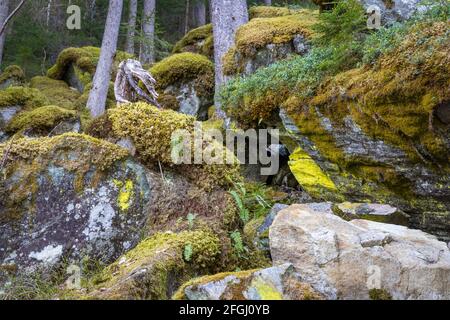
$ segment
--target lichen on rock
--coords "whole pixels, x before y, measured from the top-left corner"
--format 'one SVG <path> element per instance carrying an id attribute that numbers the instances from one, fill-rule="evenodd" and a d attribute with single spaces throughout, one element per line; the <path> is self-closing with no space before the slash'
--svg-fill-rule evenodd
<path id="1" fill-rule="evenodd" d="M 6 67 L 3 72 L 0 76 L 0 89 L 4 89 L 11 86 L 20 86 L 24 84 L 25 80 L 25 74 L 23 70 L 20 66 L 15 65 L 11 65 L 7 67 Z"/>

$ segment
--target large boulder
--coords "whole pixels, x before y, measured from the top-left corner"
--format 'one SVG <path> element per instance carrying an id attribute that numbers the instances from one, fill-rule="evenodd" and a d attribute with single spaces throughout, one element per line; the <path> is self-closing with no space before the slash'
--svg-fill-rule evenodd
<path id="1" fill-rule="evenodd" d="M 160 94 L 160 103 L 166 108 L 175 110 L 181 113 L 197 117 L 200 120 L 207 120 L 208 108 L 213 104 L 214 88 L 214 68 L 212 62 L 202 55 L 188 52 L 173 55 L 157 63 L 150 69 L 150 73 L 155 77 L 157 89 Z"/>
<path id="2" fill-rule="evenodd" d="M 246 271 L 230 273 L 224 273 L 208 276 L 192 280 L 182 286 L 172 298 L 179 300 L 183 299 L 188 300 L 317 300 L 321 299 L 321 295 L 314 291 L 310 285 L 302 282 L 292 265 L 288 264 L 272 267 L 255 271 Z"/>
<path id="3" fill-rule="evenodd" d="M 311 210 L 307 205 L 293 205 L 278 214 L 270 230 L 270 246 L 274 264 L 292 263 L 304 281 L 311 284 L 314 289 L 323 294 L 329 299 L 364 299 L 375 298 L 410 299 L 450 299 L 450 251 L 445 242 L 440 242 L 433 236 L 418 230 L 413 230 L 406 227 L 363 220 L 353 220 L 348 222 L 330 213 Z"/>
<path id="4" fill-rule="evenodd" d="M 150 190 L 145 168 L 129 157 L 127 151 L 115 145 L 86 136 L 75 134 L 66 134 L 51 138 L 25 139 L 16 140 L 12 143 L 0 145 L 0 158 L 5 160 L 2 179 L 0 183 L 0 270 L 14 270 L 15 275 L 21 275 L 37 272 L 46 272 L 62 262 L 76 263 L 87 257 L 106 263 L 115 259 L 138 243 L 147 218 L 145 209 L 150 197 Z"/>
<path id="5" fill-rule="evenodd" d="M 11 65 L 11 66 L 6 67 L 4 71 L 0 76 L 0 89 L 5 89 L 12 86 L 20 86 L 24 84 L 25 80 L 25 74 L 23 70 L 19 66 L 15 65 Z"/>
<path id="6" fill-rule="evenodd" d="M 272 17 L 254 19 L 239 28 L 236 34 L 235 46 L 228 51 L 224 58 L 224 74 L 230 76 L 238 74 L 249 75 L 253 73 L 260 68 L 268 66 L 276 62 L 287 58 L 293 55 L 304 55 L 309 51 L 312 32 L 311 27 L 316 21 L 316 12 L 307 10 L 302 10 L 289 15 L 284 15 Z"/>
<path id="7" fill-rule="evenodd" d="M 175 45 L 172 52 L 174 54 L 186 52 L 190 52 L 204 55 L 210 59 L 213 59 L 214 47 L 212 24 L 208 24 L 195 29 L 190 31 L 179 41 Z"/>
<path id="8" fill-rule="evenodd" d="M 425 9 L 425 7 L 419 4 L 423 1 L 421 0 L 359 0 L 364 7 L 368 9 L 372 6 L 378 7 L 381 11 L 382 25 L 388 25 L 392 24 L 396 22 L 404 21 L 410 18 L 416 12 Z"/>

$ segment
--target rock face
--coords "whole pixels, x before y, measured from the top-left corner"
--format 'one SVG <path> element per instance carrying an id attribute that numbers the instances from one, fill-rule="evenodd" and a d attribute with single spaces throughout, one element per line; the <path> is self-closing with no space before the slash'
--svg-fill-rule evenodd
<path id="1" fill-rule="evenodd" d="M 408 216 L 396 208 L 389 205 L 382 204 L 352 203 L 346 202 L 344 203 L 338 204 L 334 207 L 334 211 L 339 215 L 347 219 L 363 219 L 386 223 L 389 223 L 408 226 Z"/>
<path id="2" fill-rule="evenodd" d="M 334 215 L 324 212 L 314 211 L 304 205 L 294 205 L 278 213 L 270 230 L 270 240 L 271 252 L 274 264 L 292 263 L 304 281 L 312 285 L 314 289 L 323 294 L 329 299 L 363 299 L 376 298 L 381 295 L 395 299 L 450 299 L 450 251 L 445 243 L 438 241 L 435 237 L 418 230 L 409 229 L 405 227 L 363 220 L 345 221 Z"/>
<path id="3" fill-rule="evenodd" d="M 150 198 L 150 188 L 144 167 L 129 158 L 126 151 L 114 145 L 73 133 L 52 138 L 30 139 L 21 139 L 14 143 L 9 151 L 0 144 L 0 154 L 9 153 L 5 169 L 5 180 L 1 181 L 0 190 L 2 201 L 0 205 L 0 265 L 13 267 L 21 274 L 45 270 L 55 266 L 64 259 L 70 262 L 76 262 L 88 257 L 106 262 L 110 262 L 136 245 L 146 221 L 145 207 Z"/>
<path id="4" fill-rule="evenodd" d="M 7 133 L 5 132 L 5 128 L 14 117 L 22 108 L 19 106 L 10 106 L 12 107 L 0 108 L 0 143 L 6 140 L 8 137 Z"/>
<path id="5" fill-rule="evenodd" d="M 300 277 L 296 274 L 292 265 L 287 264 L 282 265 L 256 271 L 248 271 L 233 273 L 225 273 L 196 279 L 184 285 L 173 298 L 177 299 L 196 300 L 314 300 L 322 298 L 308 284 L 302 283 Z"/>
<path id="6" fill-rule="evenodd" d="M 369 8 L 371 6 L 376 6 L 380 8 L 382 17 L 382 25 L 391 24 L 397 21 L 403 21 L 408 19 L 417 11 L 425 8 L 419 5 L 422 0 L 360 0 L 361 3 L 365 8 Z"/>
<path id="7" fill-rule="evenodd" d="M 308 40 L 301 34 L 295 36 L 290 42 L 280 43 L 272 43 L 268 44 L 264 47 L 257 50 L 250 56 L 244 56 L 238 52 L 234 55 L 235 64 L 239 66 L 240 73 L 244 75 L 248 75 L 252 74 L 259 69 L 263 67 L 266 67 L 276 62 L 287 58 L 292 55 L 305 55 L 310 49 L 310 45 Z"/>

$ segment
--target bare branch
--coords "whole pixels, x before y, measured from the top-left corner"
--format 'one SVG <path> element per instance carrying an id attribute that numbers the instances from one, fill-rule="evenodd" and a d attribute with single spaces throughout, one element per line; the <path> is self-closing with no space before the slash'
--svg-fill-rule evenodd
<path id="1" fill-rule="evenodd" d="M 24 4 L 26 1 L 27 0 L 22 0 L 18 5 L 11 13 L 6 19 L 1 27 L 0 32 L 0 37 L 5 31 L 7 26 L 10 21 L 18 12 Z"/>

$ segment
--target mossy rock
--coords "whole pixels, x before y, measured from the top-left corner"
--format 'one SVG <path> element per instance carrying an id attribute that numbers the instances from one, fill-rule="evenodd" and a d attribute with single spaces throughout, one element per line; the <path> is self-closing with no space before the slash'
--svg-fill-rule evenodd
<path id="1" fill-rule="evenodd" d="M 16 65 L 12 65 L 7 67 L 6 67 L 4 71 L 0 76 L 0 89 L 4 89 L 11 86 L 18 86 L 22 85 L 25 81 L 25 74 L 21 67 Z"/>
<path id="2" fill-rule="evenodd" d="M 308 284 L 301 282 L 300 277 L 296 274 L 292 265 L 286 264 L 265 269 L 236 272 L 223 273 L 194 279 L 184 284 L 173 297 L 174 300 L 319 300 L 323 298 Z"/>
<path id="3" fill-rule="evenodd" d="M 55 80 L 48 77 L 38 76 L 31 79 L 30 83 L 30 87 L 37 89 L 43 94 L 47 97 L 51 105 L 55 105 L 64 108 L 73 110 L 78 108 L 76 101 L 80 98 L 80 93 L 76 90 L 69 87 L 67 83 L 61 80 Z"/>
<path id="4" fill-rule="evenodd" d="M 138 243 L 140 232 L 145 226 L 147 216 L 145 208 L 150 198 L 150 191 L 145 168 L 130 158 L 127 151 L 113 144 L 84 135 L 74 134 L 65 134 L 56 137 L 31 139 L 23 138 L 0 146 L 0 158 L 6 159 L 2 177 L 1 197 L 3 202 L 0 214 L 0 244 L 4 251 L 1 257 L 0 265 L 15 265 L 18 275 L 41 271 L 45 272 L 55 267 L 62 261 L 77 263 L 87 256 L 104 263 L 109 263 Z"/>
<path id="5" fill-rule="evenodd" d="M 144 240 L 135 248 L 127 253 L 109 266 L 92 281 L 97 289 L 87 296 L 94 299 L 118 299 L 167 300 L 183 282 L 198 272 L 205 273 L 209 268 L 213 268 L 221 253 L 219 240 L 212 232 L 206 231 L 189 231 L 178 233 L 160 233 Z"/>
<path id="6" fill-rule="evenodd" d="M 184 142 L 186 147 L 189 148 L 188 138 L 192 140 L 196 127 L 195 118 L 169 110 L 161 110 L 153 106 L 143 103 L 134 103 L 120 106 L 109 110 L 108 117 L 112 124 L 112 135 L 117 138 L 130 138 L 134 143 L 140 159 L 145 163 L 152 165 L 160 163 L 180 171 L 192 181 L 208 189 L 218 186 L 228 186 L 232 181 L 240 181 L 239 166 L 231 152 L 212 138 L 204 134 L 203 148 L 216 152 L 218 159 L 228 159 L 232 161 L 219 161 L 225 164 L 194 164 L 193 158 L 189 158 L 192 164 L 174 163 L 172 155 L 175 146 L 182 147 Z M 176 131 L 186 133 L 186 141 L 172 140 L 172 134 Z"/>
<path id="7" fill-rule="evenodd" d="M 224 73 L 227 75 L 233 75 L 239 73 L 243 73 L 248 74 L 252 73 L 262 66 L 267 66 L 279 60 L 284 59 L 293 54 L 303 54 L 307 52 L 308 48 L 308 42 L 312 39 L 313 35 L 312 26 L 317 23 L 317 12 L 312 10 L 299 10 L 295 14 L 268 18 L 260 18 L 254 19 L 239 28 L 236 34 L 235 46 L 230 49 L 224 57 Z M 256 63 L 256 67 L 251 65 Z"/>
<path id="8" fill-rule="evenodd" d="M 195 29 L 190 31 L 179 41 L 175 45 L 172 52 L 174 54 L 186 52 L 190 52 L 204 55 L 211 59 L 213 55 L 214 49 L 213 33 L 212 24 L 208 24 Z"/>
<path id="9" fill-rule="evenodd" d="M 95 71 L 100 55 L 100 48 L 94 47 L 83 47 L 79 48 L 69 48 L 65 49 L 60 53 L 54 66 L 53 66 L 48 70 L 47 75 L 49 78 L 57 80 L 64 80 L 71 86 L 77 88 L 80 92 L 84 92 L 85 86 L 91 82 L 95 73 Z M 117 51 L 114 59 L 113 76 L 121 61 L 133 58 L 133 56 L 127 53 L 121 51 Z"/>
<path id="10" fill-rule="evenodd" d="M 250 19 L 259 18 L 270 18 L 290 15 L 294 14 L 297 10 L 292 9 L 288 7 L 262 6 L 254 6 L 249 9 L 249 15 Z"/>
<path id="11" fill-rule="evenodd" d="M 73 131 L 79 132 L 79 119 L 76 112 L 58 107 L 59 106 L 46 106 L 23 112 L 16 115 L 6 127 L 5 131 L 9 134 L 13 134 L 19 132 L 24 132 L 28 135 L 34 136 L 47 135 L 50 133 L 61 133 L 61 131 L 57 129 L 65 124 L 71 123 Z M 78 131 L 76 128 L 78 122 Z"/>
<path id="12" fill-rule="evenodd" d="M 50 102 L 46 96 L 36 89 L 25 87 L 10 87 L 0 92 L 0 109 L 8 107 L 16 106 L 21 107 L 26 110 L 32 110 L 32 109 L 50 104 Z"/>

